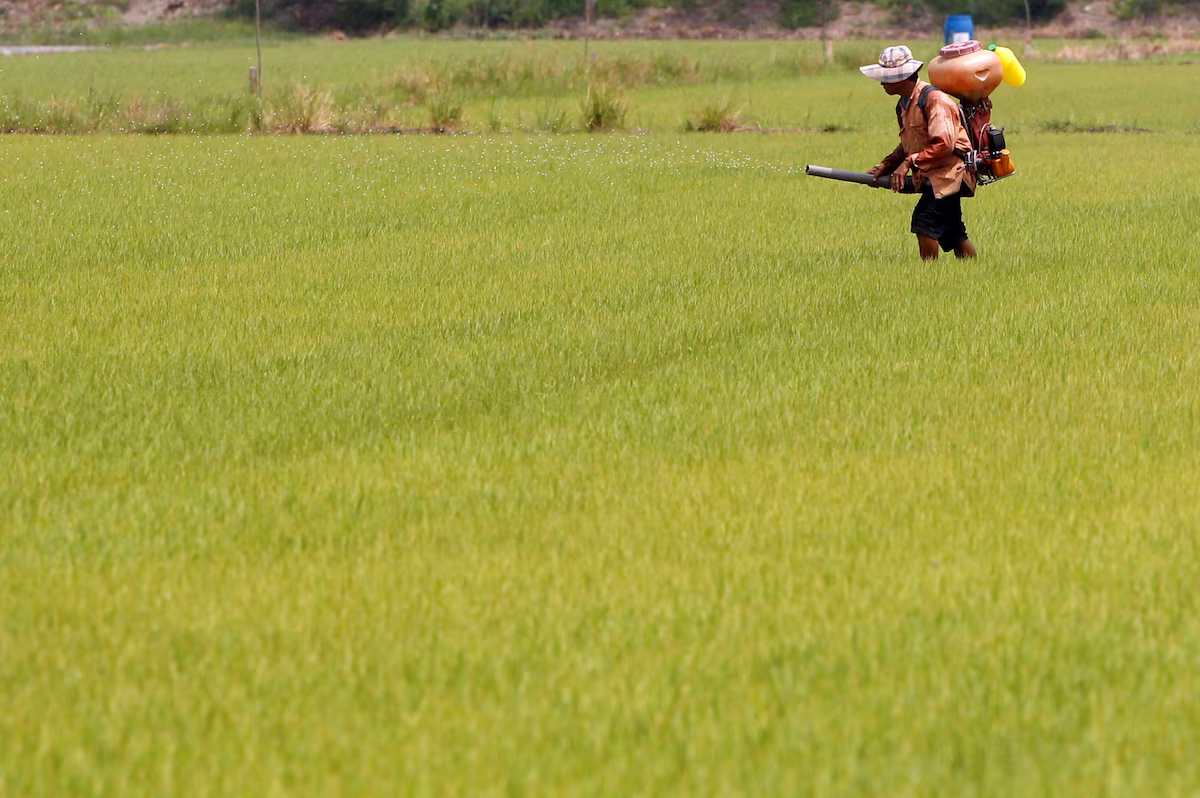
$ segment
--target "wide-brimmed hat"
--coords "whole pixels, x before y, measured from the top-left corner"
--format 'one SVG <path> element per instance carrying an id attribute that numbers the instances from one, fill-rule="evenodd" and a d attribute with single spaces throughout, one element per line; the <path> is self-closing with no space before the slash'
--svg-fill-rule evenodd
<path id="1" fill-rule="evenodd" d="M 906 45 L 890 46 L 883 50 L 877 63 L 860 67 L 860 71 L 868 77 L 882 83 L 891 83 L 903 81 L 915 74 L 923 66 L 923 62 L 914 59 L 911 51 Z"/>

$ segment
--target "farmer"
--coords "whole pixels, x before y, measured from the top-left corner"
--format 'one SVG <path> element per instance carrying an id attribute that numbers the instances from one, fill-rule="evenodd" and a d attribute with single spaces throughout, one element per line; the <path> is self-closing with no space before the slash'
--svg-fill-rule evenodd
<path id="1" fill-rule="evenodd" d="M 911 171 L 913 188 L 921 194 L 913 213 L 910 231 L 916 235 L 922 259 L 937 259 L 940 248 L 961 258 L 975 257 L 976 251 L 968 236 L 962 218 L 960 198 L 973 196 L 976 184 L 975 174 L 965 166 L 964 156 L 972 149 L 956 101 L 917 77 L 923 62 L 914 59 L 908 46 L 887 47 L 881 54 L 878 63 L 860 67 L 861 73 L 881 83 L 887 95 L 897 96 L 896 114 L 900 130 L 900 145 L 868 172 L 874 176 L 891 174 L 891 190 L 898 192 L 904 188 L 906 175 Z"/>

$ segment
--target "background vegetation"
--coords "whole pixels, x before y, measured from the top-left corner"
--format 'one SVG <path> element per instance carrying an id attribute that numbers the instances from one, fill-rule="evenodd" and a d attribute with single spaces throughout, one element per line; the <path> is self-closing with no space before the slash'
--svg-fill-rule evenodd
<path id="1" fill-rule="evenodd" d="M 265 53 L 265 95 L 261 103 L 248 92 L 247 72 L 256 62 L 253 36 L 240 35 L 204 46 L 163 49 L 125 48 L 0 61 L 0 130 L 58 132 L 224 133 L 254 131 L 322 132 L 417 131 L 503 132 L 574 131 L 589 128 L 584 108 L 596 101 L 610 107 L 608 128 L 664 132 L 708 126 L 718 129 L 886 130 L 887 116 L 878 114 L 877 87 L 861 78 L 856 67 L 876 60 L 882 42 L 858 41 L 837 44 L 833 64 L 827 64 L 818 42 L 727 42 L 433 41 L 404 37 L 347 42 L 272 38 Z M 998 121 L 1016 130 L 1105 128 L 1194 131 L 1199 123 L 1190 105 L 1175 102 L 1174 86 L 1153 63 L 1093 63 L 1085 71 L 1064 63 L 1046 61 L 1062 43 L 1044 40 L 1030 66 L 1038 77 L 1020 91 L 1003 85 L 996 94 Z M 936 53 L 940 40 L 911 40 L 919 56 L 927 59 Z M 1158 57 L 1190 76 L 1196 67 L 1183 55 Z M 1102 51 L 1108 43 L 1093 39 L 1081 45 Z M 1098 100 L 1109 85 L 1114 91 L 1106 106 Z M 1094 80 L 1078 80 L 1087 71 Z"/>
<path id="2" fill-rule="evenodd" d="M 400 28 L 417 27 L 432 31 L 443 30 L 457 24 L 479 28 L 540 27 L 557 20 L 577 20 L 585 14 L 582 0 L 344 0 L 335 4 L 318 0 L 264 0 L 263 7 L 268 20 L 285 28 L 314 30 L 335 27 L 354 33 L 388 27 Z M 911 3 L 883 0 L 899 16 L 911 16 L 925 8 L 939 16 L 948 13 L 970 13 L 986 25 L 1026 18 L 1023 0 L 988 3 L 981 0 L 933 0 Z M 837 16 L 841 4 L 828 0 L 787 0 L 777 4 L 774 20 L 784 28 L 818 25 Z M 701 13 L 720 20 L 735 20 L 745 12 L 748 0 L 685 0 L 679 7 L 689 13 Z M 596 0 L 595 11 L 597 17 L 624 16 L 646 7 L 670 7 L 674 4 L 650 0 Z M 1030 9 L 1035 19 L 1051 19 L 1063 10 L 1066 0 L 1031 0 Z M 250 0 L 236 0 L 231 12 L 243 18 L 252 18 L 255 4 Z"/>
<path id="3" fill-rule="evenodd" d="M 1009 24 L 1025 20 L 1026 0 L 928 0 L 909 2 L 905 0 L 881 0 L 884 6 L 893 9 L 897 16 L 910 17 L 925 11 L 940 19 L 949 14 L 970 14 L 976 24 L 989 25 Z M 1065 10 L 1066 0 L 1029 0 L 1028 5 L 1031 18 L 1036 21 L 1045 21 L 1053 19 Z"/>
<path id="4" fill-rule="evenodd" d="M 537 28 L 557 20 L 578 20 L 584 16 L 584 0 L 342 0 L 332 3 L 321 0 L 262 0 L 268 20 L 284 28 L 314 30 L 333 27 L 354 33 L 389 28 L 421 28 L 435 32 L 458 24 L 479 28 Z M 1022 0 L 1003 0 L 994 3 L 983 0 L 877 0 L 878 4 L 890 10 L 897 19 L 919 18 L 924 15 L 971 14 L 977 23 L 991 25 L 1025 21 L 1027 4 Z M 597 17 L 621 17 L 649 7 L 676 8 L 713 19 L 736 22 L 764 13 L 759 7 L 751 10 L 749 0 L 685 0 L 675 3 L 658 0 L 597 0 L 594 12 Z M 837 17 L 842 4 L 828 0 L 783 0 L 772 5 L 774 21 L 784 28 L 814 26 Z M 1200 8 L 1196 0 L 1117 0 L 1113 7 L 1121 18 L 1164 17 Z M 1029 0 L 1028 9 L 1034 21 L 1052 20 L 1066 8 L 1066 0 Z M 234 0 L 231 10 L 236 17 L 252 18 L 254 3 L 250 0 Z"/>
<path id="5" fill-rule="evenodd" d="M 262 0 L 261 7 L 266 24 L 275 32 L 341 31 L 354 35 L 402 30 L 443 31 L 452 28 L 480 31 L 538 30 L 555 23 L 575 29 L 578 36 L 588 33 L 580 26 L 585 17 L 585 0 Z M 765 3 L 745 0 L 595 0 L 593 19 L 624 19 L 650 8 L 671 9 L 680 13 L 679 19 L 727 28 L 793 28 L 818 26 L 838 18 L 844 4 L 833 0 L 769 0 Z M 125 40 L 131 33 L 118 24 L 130 7 L 128 0 L 52 3 L 47 0 L 21 0 L 17 4 L 0 6 L 0 37 L 26 41 L 83 36 L 100 29 Z M 991 3 L 980 0 L 874 0 L 897 23 L 906 24 L 950 14 L 971 14 L 979 25 L 1001 25 L 1025 21 L 1024 0 L 1003 0 Z M 1152 18 L 1165 21 L 1179 14 L 1195 14 L 1198 0 L 1113 0 L 1112 9 L 1121 19 Z M 226 4 L 208 1 L 203 10 L 220 18 L 253 22 L 255 10 L 254 0 L 231 0 Z M 1065 0 L 1030 0 L 1029 9 L 1034 21 L 1051 21 L 1065 9 Z M 183 30 L 203 37 L 201 25 L 152 25 L 163 41 L 177 40 Z M 172 9 L 187 8 L 183 0 Z"/>

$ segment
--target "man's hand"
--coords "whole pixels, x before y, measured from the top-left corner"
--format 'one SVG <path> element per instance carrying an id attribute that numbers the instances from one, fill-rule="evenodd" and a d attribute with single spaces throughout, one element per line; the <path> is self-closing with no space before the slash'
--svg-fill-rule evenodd
<path id="1" fill-rule="evenodd" d="M 901 192 L 904 187 L 906 174 L 906 170 L 899 169 L 891 174 L 890 185 L 892 191 L 897 193 Z"/>
<path id="2" fill-rule="evenodd" d="M 877 177 L 881 170 L 881 165 L 877 164 L 877 165 L 866 171 L 866 173 L 872 177 Z"/>

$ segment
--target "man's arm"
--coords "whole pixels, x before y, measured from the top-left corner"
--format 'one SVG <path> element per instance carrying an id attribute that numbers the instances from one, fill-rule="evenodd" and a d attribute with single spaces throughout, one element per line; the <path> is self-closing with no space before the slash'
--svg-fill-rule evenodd
<path id="1" fill-rule="evenodd" d="M 868 170 L 868 174 L 876 176 L 881 175 L 891 174 L 905 161 L 906 157 L 903 147 L 898 145 L 895 150 L 883 159 L 880 163 Z M 903 171 L 907 172 L 907 168 Z"/>

